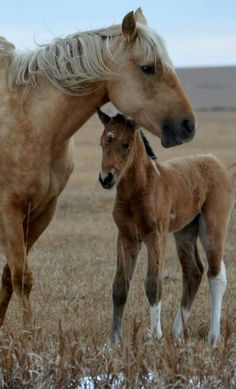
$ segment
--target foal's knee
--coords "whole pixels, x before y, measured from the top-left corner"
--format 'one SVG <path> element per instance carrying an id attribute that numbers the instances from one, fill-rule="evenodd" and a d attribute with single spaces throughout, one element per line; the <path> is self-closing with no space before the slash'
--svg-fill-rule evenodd
<path id="1" fill-rule="evenodd" d="M 162 285 L 161 280 L 157 280 L 156 278 L 151 276 L 147 276 L 145 288 L 146 290 L 146 294 L 150 305 L 152 306 L 161 300 L 162 289 Z"/>
<path id="2" fill-rule="evenodd" d="M 2 278 L 2 285 L 4 289 L 6 289 L 9 294 L 12 293 L 13 290 L 11 276 L 10 268 L 9 268 L 8 264 L 6 264 L 3 269 Z"/>
<path id="3" fill-rule="evenodd" d="M 112 296 L 113 300 L 113 304 L 116 306 L 121 306 L 125 304 L 127 300 L 129 285 L 123 278 L 116 277 L 113 283 Z"/>
<path id="4" fill-rule="evenodd" d="M 195 284 L 199 284 L 201 282 L 204 271 L 203 265 L 202 267 L 197 266 L 199 267 L 195 267 L 192 271 L 191 277 L 193 280 Z"/>
<path id="5" fill-rule="evenodd" d="M 22 295 L 22 293 L 25 295 L 29 295 L 31 291 L 33 283 L 33 278 L 32 273 L 30 270 L 26 269 L 25 271 L 17 271 L 13 274 L 12 279 L 13 288 L 17 295 Z"/>

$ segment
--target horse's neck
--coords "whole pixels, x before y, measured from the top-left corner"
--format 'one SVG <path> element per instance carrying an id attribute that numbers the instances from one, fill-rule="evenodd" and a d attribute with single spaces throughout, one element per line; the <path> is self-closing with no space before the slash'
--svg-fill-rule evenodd
<path id="1" fill-rule="evenodd" d="M 131 150 L 132 156 L 131 161 L 128 161 L 128 165 L 122 177 L 121 178 L 117 188 L 117 193 L 119 197 L 123 197 L 127 199 L 131 197 L 136 193 L 142 191 L 146 187 L 147 179 L 148 181 L 148 176 L 152 163 L 146 152 L 143 142 L 139 135 L 137 133 L 136 137 L 135 142 L 133 146 L 134 150 Z"/>
<path id="2" fill-rule="evenodd" d="M 37 132 L 45 135 L 49 142 L 56 142 L 60 148 L 60 143 L 66 142 L 96 111 L 96 108 L 106 103 L 108 100 L 106 89 L 102 86 L 98 89 L 96 84 L 94 93 L 84 96 L 72 96 L 64 95 L 55 88 L 46 80 L 42 79 L 40 86 L 40 90 L 41 96 L 36 96 L 32 91 L 23 104 L 24 118 L 31 123 L 32 131 L 36 130 Z"/>

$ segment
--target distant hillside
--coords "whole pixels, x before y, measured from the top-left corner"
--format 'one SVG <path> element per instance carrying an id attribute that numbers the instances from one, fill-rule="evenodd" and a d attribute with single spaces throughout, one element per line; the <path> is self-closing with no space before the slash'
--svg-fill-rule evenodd
<path id="1" fill-rule="evenodd" d="M 236 66 L 234 67 L 219 67 L 197 68 L 180 68 L 176 70 L 185 87 L 192 102 L 193 106 L 196 110 L 227 110 L 236 109 Z"/>

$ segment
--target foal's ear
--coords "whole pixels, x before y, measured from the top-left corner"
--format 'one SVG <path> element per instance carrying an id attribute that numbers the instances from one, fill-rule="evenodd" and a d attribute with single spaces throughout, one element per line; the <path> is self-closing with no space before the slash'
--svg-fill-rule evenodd
<path id="1" fill-rule="evenodd" d="M 97 112 L 100 119 L 104 126 L 105 126 L 111 121 L 111 117 L 106 114 L 106 113 L 102 111 L 98 108 L 97 107 Z"/>
<path id="2" fill-rule="evenodd" d="M 137 33 L 135 16 L 133 11 L 131 11 L 125 16 L 122 22 L 122 33 L 124 38 L 127 42 L 131 42 L 134 40 L 135 40 Z"/>
<path id="3" fill-rule="evenodd" d="M 131 129 L 135 131 L 141 127 L 132 119 L 130 117 L 128 120 L 128 124 Z"/>
<path id="4" fill-rule="evenodd" d="M 146 26 L 147 26 L 147 21 L 144 15 L 143 14 L 142 9 L 139 7 L 135 12 L 134 16 L 136 21 Z"/>

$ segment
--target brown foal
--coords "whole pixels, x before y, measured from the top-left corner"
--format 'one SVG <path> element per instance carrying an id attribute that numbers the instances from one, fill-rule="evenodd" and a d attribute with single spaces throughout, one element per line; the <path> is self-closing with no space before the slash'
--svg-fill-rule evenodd
<path id="1" fill-rule="evenodd" d="M 189 315 L 191 307 L 202 278 L 204 269 L 199 256 L 197 245 L 197 238 L 199 237 L 207 257 L 209 284 L 212 304 L 209 340 L 213 345 L 217 345 L 220 335 L 220 320 L 222 300 L 226 286 L 226 272 L 223 260 L 225 236 L 234 200 L 232 180 L 227 170 L 214 156 L 208 155 L 191 156 L 167 161 L 161 164 L 157 163 L 150 146 L 141 131 L 137 129 L 134 121 L 120 114 L 111 118 L 102 112 L 98 111 L 101 120 L 105 126 L 101 139 L 101 144 L 103 152 L 102 167 L 99 179 L 103 187 L 109 189 L 117 183 L 117 191 L 113 214 L 118 230 L 117 253 L 117 268 L 113 286 L 113 319 L 111 335 L 111 343 L 121 341 L 121 324 L 126 301 L 137 258 L 142 242 L 146 245 L 148 253 L 148 261 L 146 283 L 146 293 L 150 305 L 151 323 L 151 331 L 156 338 L 162 338 L 161 320 L 162 274 L 163 261 L 168 233 L 172 232 L 175 239 L 178 257 L 182 268 L 183 276 L 183 289 L 181 303 L 176 315 L 173 327 L 175 334 L 180 338 Z"/>

